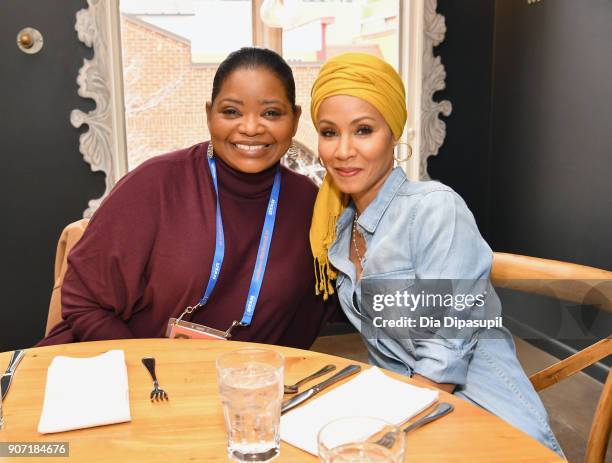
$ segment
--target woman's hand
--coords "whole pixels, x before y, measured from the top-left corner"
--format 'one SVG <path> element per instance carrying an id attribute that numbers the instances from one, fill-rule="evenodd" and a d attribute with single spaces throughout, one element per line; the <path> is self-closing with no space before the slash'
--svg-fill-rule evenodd
<path id="1" fill-rule="evenodd" d="M 418 374 L 413 374 L 412 378 L 419 382 L 423 383 L 427 386 L 431 386 L 451 394 L 453 393 L 456 386 L 455 384 L 441 383 L 437 383 L 423 376 Z"/>

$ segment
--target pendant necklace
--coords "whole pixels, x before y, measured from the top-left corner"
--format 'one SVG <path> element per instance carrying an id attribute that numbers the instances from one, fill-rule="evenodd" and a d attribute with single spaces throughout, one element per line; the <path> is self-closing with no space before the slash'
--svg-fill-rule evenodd
<path id="1" fill-rule="evenodd" d="M 361 254 L 358 248 L 357 241 L 356 242 L 357 228 L 358 215 L 356 211 L 354 218 L 353 225 L 353 234 L 352 239 L 355 251 L 360 264 L 363 270 L 365 259 Z"/>

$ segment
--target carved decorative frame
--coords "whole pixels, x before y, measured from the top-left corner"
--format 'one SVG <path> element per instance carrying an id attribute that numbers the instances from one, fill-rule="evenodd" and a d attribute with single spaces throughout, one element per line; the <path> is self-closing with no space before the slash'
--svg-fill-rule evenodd
<path id="1" fill-rule="evenodd" d="M 420 167 L 420 178 L 429 179 L 427 171 L 427 157 L 437 155 L 446 135 L 446 125 L 439 117 L 440 113 L 447 117 L 452 113 L 452 105 L 450 101 L 444 100 L 437 102 L 432 98 L 436 92 L 445 88 L 446 72 L 440 57 L 433 54 L 433 48 L 442 43 L 445 37 L 446 29 L 445 20 L 443 16 L 437 13 L 437 0 L 425 0 L 424 5 L 424 13 L 423 17 L 424 27 L 423 66 L 422 64 L 421 127 Z"/>
<path id="2" fill-rule="evenodd" d="M 400 32 L 400 72 L 406 85 L 408 112 L 407 129 L 404 133 L 403 139 L 412 146 L 413 154 L 404 167 L 409 177 L 414 180 L 428 180 L 427 163 L 430 156 L 437 155 L 446 135 L 446 124 L 439 118 L 440 114 L 448 117 L 452 110 L 452 105 L 447 99 L 439 102 L 434 101 L 433 96 L 436 92 L 445 88 L 446 73 L 440 57 L 435 57 L 432 49 L 444 40 L 446 29 L 444 17 L 437 13 L 437 0 L 409 0 L 400 2 Z"/>
<path id="3" fill-rule="evenodd" d="M 81 41 L 94 50 L 92 60 L 85 59 L 77 77 L 78 93 L 81 97 L 94 99 L 96 105 L 95 109 L 86 113 L 77 109 L 71 111 L 70 120 L 73 126 L 78 128 L 85 123 L 89 129 L 80 136 L 80 152 L 93 171 L 103 171 L 105 175 L 105 191 L 101 197 L 89 201 L 89 207 L 84 212 L 84 217 L 91 216 L 102 200 L 110 191 L 114 185 L 127 171 L 127 158 L 120 37 L 118 0 L 87 0 L 88 7 L 77 12 L 75 28 Z"/>
<path id="4" fill-rule="evenodd" d="M 106 188 L 102 197 L 91 200 L 84 216 L 90 216 L 119 179 L 127 172 L 127 160 L 120 35 L 119 0 L 87 0 L 88 6 L 77 13 L 75 28 L 81 41 L 93 49 L 93 58 L 84 62 L 77 79 L 79 96 L 94 99 L 97 108 L 86 113 L 77 109 L 73 110 L 70 117 L 72 125 L 76 127 L 87 124 L 89 129 L 80 136 L 80 152 L 93 171 L 103 171 L 106 176 Z M 429 156 L 436 155 L 446 136 L 445 123 L 438 117 L 451 115 L 452 106 L 448 100 L 437 102 L 433 100 L 434 93 L 444 88 L 446 75 L 441 59 L 433 55 L 433 48 L 444 40 L 446 29 L 444 17 L 437 13 L 437 0 L 400 0 L 400 72 L 406 84 L 409 117 L 402 141 L 410 143 L 414 154 L 403 166 L 411 179 L 428 179 L 427 162 Z"/>

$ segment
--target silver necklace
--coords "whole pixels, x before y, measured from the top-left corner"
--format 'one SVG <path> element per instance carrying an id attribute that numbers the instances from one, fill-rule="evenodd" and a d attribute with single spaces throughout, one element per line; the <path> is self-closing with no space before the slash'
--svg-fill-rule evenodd
<path id="1" fill-rule="evenodd" d="M 356 212 L 355 214 L 353 224 L 353 234 L 352 239 L 355 251 L 360 264 L 362 268 L 363 269 L 365 261 L 365 257 L 361 256 L 361 254 L 358 248 L 356 239 L 358 214 Z"/>

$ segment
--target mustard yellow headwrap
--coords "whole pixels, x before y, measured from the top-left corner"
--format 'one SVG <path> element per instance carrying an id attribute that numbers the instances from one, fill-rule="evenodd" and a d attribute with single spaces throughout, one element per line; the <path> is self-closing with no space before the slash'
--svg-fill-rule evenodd
<path id="1" fill-rule="evenodd" d="M 404 85 L 398 73 L 386 62 L 371 55 L 359 53 L 346 53 L 328 60 L 322 67 L 311 91 L 311 117 L 316 128 L 319 108 L 324 99 L 336 95 L 348 95 L 363 99 L 373 105 L 381 114 L 389 126 L 396 140 L 400 139 L 407 117 Z M 326 175 L 316 199 L 310 232 L 310 242 L 315 261 L 315 271 L 317 279 L 316 294 L 323 294 L 324 299 L 334 292 L 332 280 L 337 276 L 328 259 L 328 250 L 336 237 L 336 222 L 348 202 L 348 198 L 336 186 L 329 175 Z"/>

